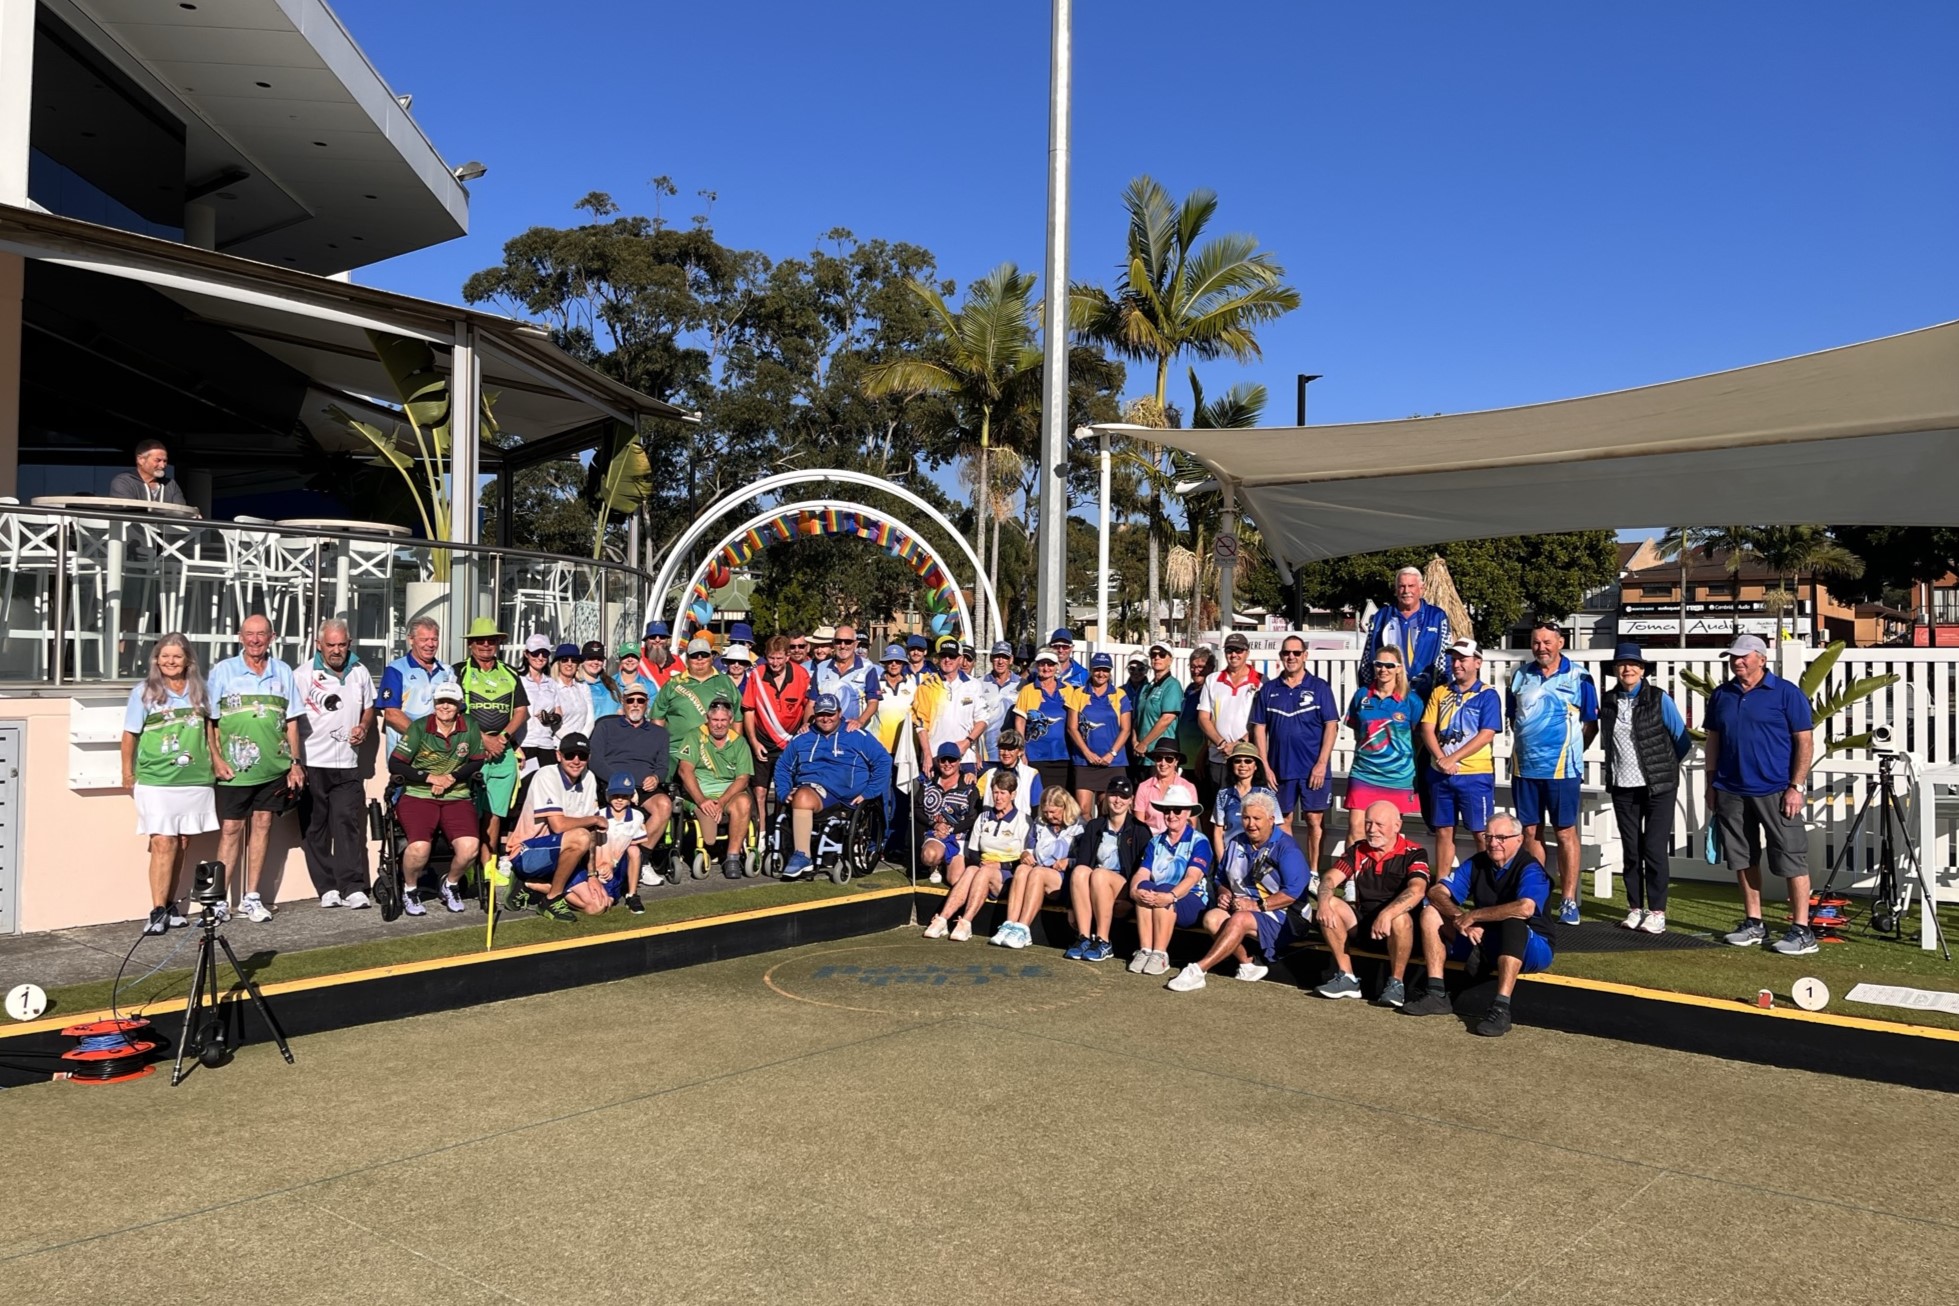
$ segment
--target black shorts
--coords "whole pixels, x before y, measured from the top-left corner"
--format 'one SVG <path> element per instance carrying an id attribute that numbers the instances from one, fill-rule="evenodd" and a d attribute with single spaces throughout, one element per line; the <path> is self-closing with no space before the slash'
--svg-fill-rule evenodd
<path id="1" fill-rule="evenodd" d="M 1072 764 L 1066 760 L 1042 761 L 1031 763 L 1042 782 L 1043 791 L 1058 789 L 1071 792 L 1073 786 L 1071 782 Z"/>
<path id="2" fill-rule="evenodd" d="M 1099 796 L 1106 793 L 1110 783 L 1118 778 L 1127 778 L 1124 768 L 1116 766 L 1098 766 L 1086 764 L 1075 764 L 1072 768 L 1072 785 L 1074 789 L 1087 791 Z"/>
<path id="3" fill-rule="evenodd" d="M 220 821 L 241 821 L 256 812 L 283 814 L 292 808 L 295 798 L 284 776 L 255 785 L 216 784 L 215 789 L 215 804 Z"/>
<path id="4" fill-rule="evenodd" d="M 774 770 L 779 753 L 771 752 L 767 754 L 755 754 L 752 788 L 758 795 L 767 794 L 772 798 Z"/>

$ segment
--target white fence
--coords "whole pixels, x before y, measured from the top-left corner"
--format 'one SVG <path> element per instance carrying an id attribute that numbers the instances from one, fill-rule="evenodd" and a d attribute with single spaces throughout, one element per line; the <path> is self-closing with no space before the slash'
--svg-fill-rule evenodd
<path id="1" fill-rule="evenodd" d="M 1916 771 L 1959 766 L 1959 650 L 1947 649 L 1847 649 L 1827 678 L 1832 686 L 1893 672 L 1900 680 L 1818 726 L 1818 753 L 1829 741 L 1890 724 L 1897 747 L 1910 755 Z M 1862 749 L 1829 755 L 1814 765 L 1809 809 L 1811 869 L 1818 888 L 1841 850 L 1855 816 L 1877 780 L 1878 762 Z M 1935 800 L 1931 786 L 1899 785 L 1906 817 L 1941 902 L 1959 901 L 1959 814 L 1952 799 Z M 1701 752 L 1697 746 L 1685 760 L 1675 827 L 1671 872 L 1678 878 L 1732 881 L 1725 867 L 1710 866 L 1700 854 L 1706 818 Z M 1706 701 L 1687 688 L 1682 674 L 1690 671 L 1717 682 L 1728 674 L 1719 650 L 1646 648 L 1646 657 L 1656 665 L 1650 680 L 1671 694 L 1691 727 L 1701 727 Z M 1609 897 L 1621 861 L 1616 826 L 1609 803 L 1587 802 L 1579 833 L 1596 894 Z M 1837 875 L 1837 886 L 1868 892 L 1875 880 L 1877 823 L 1874 809 Z M 1310 650 L 1308 668 L 1329 681 L 1343 707 L 1356 687 L 1358 650 Z M 1483 680 L 1501 691 L 1529 652 L 1491 649 L 1485 653 Z M 1573 650 L 1566 656 L 1591 668 L 1601 691 L 1611 686 L 1607 650 Z M 1586 754 L 1584 781 L 1589 786 L 1602 786 L 1603 743 L 1596 741 Z M 1341 731 L 1333 768 L 1344 775 L 1352 753 L 1352 732 Z M 1782 650 L 1792 675 L 1818 652 L 1791 645 Z M 1499 781 L 1507 776 L 1510 740 L 1501 734 L 1494 743 Z M 1120 666 L 1141 651 L 1135 646 L 1106 646 Z M 1255 653 L 1253 662 L 1261 675 L 1278 675 L 1276 663 Z M 1188 650 L 1179 650 L 1174 661 L 1179 679 L 1188 683 Z"/>

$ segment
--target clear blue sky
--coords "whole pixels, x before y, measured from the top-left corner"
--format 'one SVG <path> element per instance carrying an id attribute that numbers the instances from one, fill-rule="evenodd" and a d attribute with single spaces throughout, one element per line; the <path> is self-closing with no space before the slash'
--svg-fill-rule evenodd
<path id="1" fill-rule="evenodd" d="M 1676 378 L 1890 334 L 1959 316 L 1959 77 L 1959 3 L 1455 4 L 1170 4 L 1155 0 L 1077 0 L 1072 276 L 1110 282 L 1121 247 L 1120 189 L 1146 171 L 1177 193 L 1207 185 L 1222 198 L 1217 229 L 1253 232 L 1284 264 L 1304 307 L 1265 331 L 1262 362 L 1205 366 L 1207 390 L 1249 378 L 1271 388 L 1270 422 L 1291 421 L 1295 372 L 1326 373 L 1312 389 L 1312 421 L 1367 420 L 1540 401 Z M 1003 259 L 1040 271 L 1044 237 L 1049 7 L 1043 3 L 518 4 L 505 0 L 334 0 L 342 18 L 451 163 L 482 159 L 468 238 L 361 271 L 360 281 L 454 302 L 466 274 L 498 261 L 501 242 L 528 226 L 570 224 L 580 194 L 607 189 L 628 211 L 651 211 L 650 176 L 671 174 L 683 192 L 667 211 L 685 220 L 696 188 L 718 191 L 713 225 L 726 243 L 799 255 L 829 226 L 925 244 L 963 285 Z"/>

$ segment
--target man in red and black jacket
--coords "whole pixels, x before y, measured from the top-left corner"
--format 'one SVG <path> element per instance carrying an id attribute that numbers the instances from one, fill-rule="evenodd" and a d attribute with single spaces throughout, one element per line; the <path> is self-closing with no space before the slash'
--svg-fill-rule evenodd
<path id="1" fill-rule="evenodd" d="M 763 665 L 748 676 L 742 688 L 741 728 L 748 740 L 755 763 L 754 789 L 766 799 L 773 794 L 775 761 L 803 726 L 812 687 L 811 673 L 788 656 L 788 640 L 780 634 L 769 637 L 763 647 Z"/>
<path id="2" fill-rule="evenodd" d="M 1405 1002 L 1405 972 L 1413 949 L 1419 912 L 1433 878 L 1427 849 L 1402 837 L 1402 816 L 1393 804 L 1383 801 L 1370 804 L 1364 812 L 1364 838 L 1322 876 L 1315 915 L 1337 971 L 1315 991 L 1329 999 L 1360 999 L 1363 995 L 1348 952 L 1349 941 L 1387 949 L 1391 974 L 1375 1004 L 1399 1009 Z M 1346 902 L 1340 888 L 1351 879 L 1355 887 L 1355 902 Z"/>

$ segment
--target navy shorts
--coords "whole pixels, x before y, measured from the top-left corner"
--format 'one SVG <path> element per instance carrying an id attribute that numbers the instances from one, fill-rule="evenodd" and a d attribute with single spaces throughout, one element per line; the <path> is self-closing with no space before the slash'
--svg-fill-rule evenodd
<path id="1" fill-rule="evenodd" d="M 1529 935 L 1524 951 L 1522 973 L 1533 973 L 1548 970 L 1553 962 L 1553 947 L 1545 937 L 1533 931 Z M 1466 961 L 1473 947 L 1467 938 L 1459 935 L 1449 944 L 1448 959 L 1459 962 Z M 1486 952 L 1484 957 L 1489 958 L 1490 954 Z M 1485 937 L 1487 941 L 1490 936 L 1486 933 Z"/>
<path id="2" fill-rule="evenodd" d="M 1299 812 L 1326 812 L 1331 804 L 1331 784 L 1330 778 L 1317 789 L 1310 787 L 1308 779 L 1280 780 L 1277 786 L 1277 796 L 1282 815 L 1288 817 Z"/>
<path id="3" fill-rule="evenodd" d="M 1494 811 L 1494 776 L 1488 773 L 1447 775 L 1431 770 L 1421 793 L 1426 823 L 1431 830 L 1451 829 L 1459 823 L 1473 832 L 1484 832 Z"/>
<path id="4" fill-rule="evenodd" d="M 1548 825 L 1555 829 L 1573 828 L 1577 823 L 1581 801 L 1580 780 L 1576 777 L 1561 779 L 1533 779 L 1525 777 L 1512 777 L 1512 791 L 1516 816 L 1524 826 Z"/>
<path id="5" fill-rule="evenodd" d="M 523 843 L 510 866 L 511 873 L 520 881 L 550 880 L 555 872 L 562 845 L 562 835 L 547 832 Z"/>
<path id="6" fill-rule="evenodd" d="M 1263 911 L 1256 913 L 1259 949 L 1269 961 L 1276 961 L 1280 953 L 1300 941 L 1292 910 L 1279 910 L 1275 911 Z"/>

